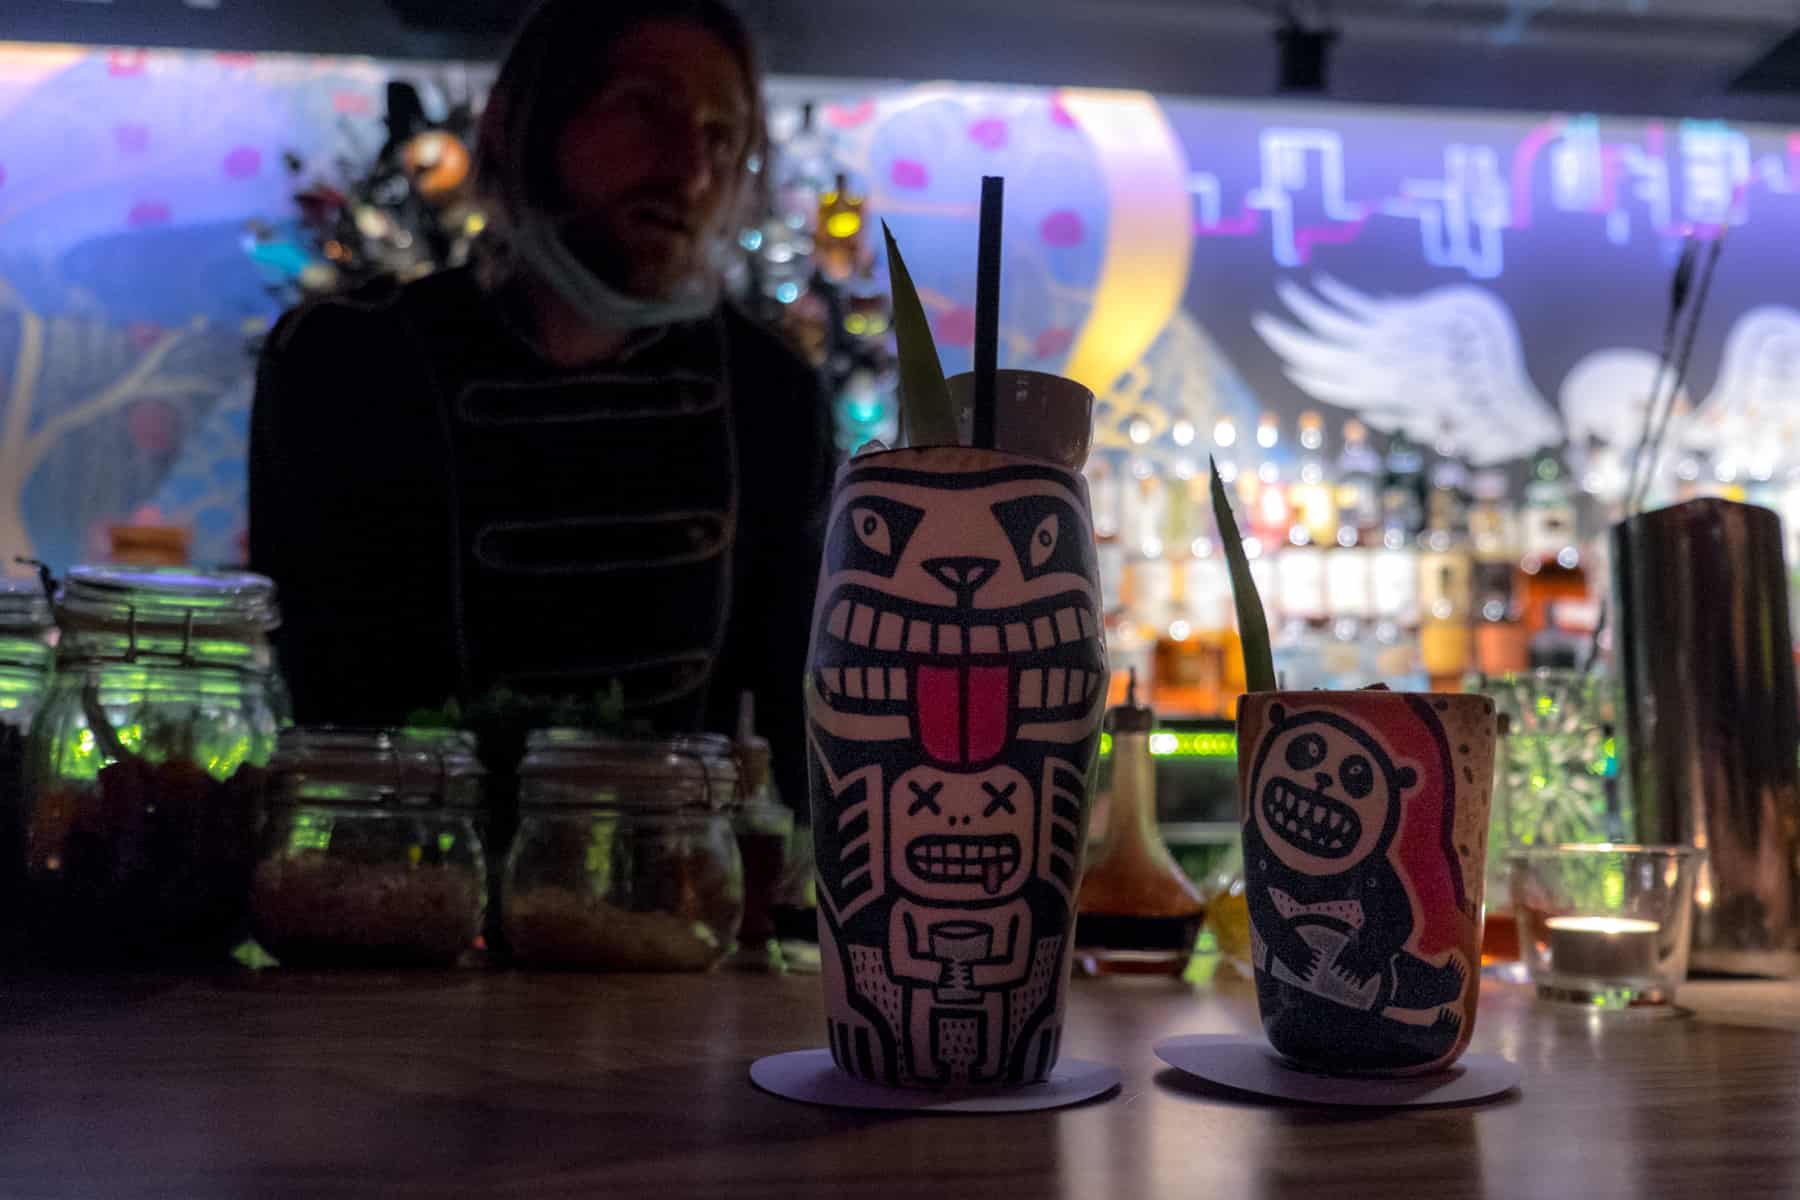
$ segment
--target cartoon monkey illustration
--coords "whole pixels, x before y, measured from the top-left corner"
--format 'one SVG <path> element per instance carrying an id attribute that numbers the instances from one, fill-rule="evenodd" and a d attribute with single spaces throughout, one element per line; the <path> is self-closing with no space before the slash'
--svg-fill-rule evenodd
<path id="1" fill-rule="evenodd" d="M 1323 710 L 1287 713 L 1278 705 L 1270 711 L 1270 727 L 1256 748 L 1243 823 L 1244 855 L 1259 864 L 1265 884 L 1247 897 L 1257 964 L 1277 980 L 1335 1003 L 1409 1024 L 1442 1027 L 1453 1043 L 1461 1017 L 1460 1004 L 1468 967 L 1456 953 L 1437 966 L 1408 951 L 1417 921 L 1412 897 L 1390 857 L 1406 797 L 1420 785 L 1414 765 L 1396 762 L 1378 735 L 1339 713 Z"/>

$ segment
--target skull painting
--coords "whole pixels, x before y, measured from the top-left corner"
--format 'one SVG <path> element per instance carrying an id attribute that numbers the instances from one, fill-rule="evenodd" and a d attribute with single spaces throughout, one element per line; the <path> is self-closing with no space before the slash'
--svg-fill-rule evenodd
<path id="1" fill-rule="evenodd" d="M 1278 1051 L 1322 1069 L 1388 1073 L 1434 1070 L 1453 1060 L 1468 1043 L 1475 1011 L 1481 895 L 1494 736 L 1492 703 L 1481 697 L 1411 695 L 1376 690 L 1345 693 L 1263 693 L 1245 697 L 1240 707 L 1240 778 L 1247 894 L 1259 1004 L 1267 1033 Z"/>
<path id="2" fill-rule="evenodd" d="M 840 1068 L 878 1083 L 935 1088 L 1044 1079 L 1057 1059 L 1073 914 L 1087 824 L 1087 779 L 1096 751 L 1106 680 L 1097 579 L 1085 484 L 1078 474 L 1047 462 L 986 450 L 937 446 L 860 456 L 838 475 L 817 599 L 806 689 L 821 941 L 832 1051 Z"/>

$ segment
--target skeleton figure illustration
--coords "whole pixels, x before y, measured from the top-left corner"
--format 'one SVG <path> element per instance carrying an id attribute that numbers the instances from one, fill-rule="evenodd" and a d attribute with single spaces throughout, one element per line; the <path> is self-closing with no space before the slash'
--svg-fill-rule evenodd
<path id="1" fill-rule="evenodd" d="M 985 452 L 938 448 L 867 456 L 846 467 L 836 492 L 819 593 L 807 690 L 815 832 L 820 876 L 820 928 L 834 1056 L 842 1068 L 880 1083 L 924 1086 L 1029 1081 L 1045 1077 L 1057 1057 L 1071 909 L 1085 836 L 1086 777 L 1095 752 L 1105 680 L 1093 546 L 1084 487 L 1077 475 L 1057 467 Z"/>
<path id="2" fill-rule="evenodd" d="M 1243 830 L 1245 856 L 1260 863 L 1263 885 L 1248 896 L 1255 964 L 1274 980 L 1343 1007 L 1419 1029 L 1405 1040 L 1438 1054 L 1455 1044 L 1464 1016 L 1463 997 L 1470 966 L 1454 950 L 1429 961 L 1416 950 L 1417 907 L 1412 884 L 1396 866 L 1397 837 L 1405 805 L 1432 803 L 1431 787 L 1452 786 L 1417 764 L 1397 761 L 1380 734 L 1333 710 L 1285 712 L 1277 706 L 1255 752 Z M 1454 854 L 1447 851 L 1437 870 L 1459 871 Z"/>

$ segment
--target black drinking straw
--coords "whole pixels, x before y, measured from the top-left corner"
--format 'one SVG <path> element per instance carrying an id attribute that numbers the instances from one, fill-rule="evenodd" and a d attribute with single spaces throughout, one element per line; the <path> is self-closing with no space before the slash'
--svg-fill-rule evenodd
<path id="1" fill-rule="evenodd" d="M 1004 181 L 1003 177 L 983 177 L 981 203 L 974 354 L 974 390 L 973 443 L 977 448 L 994 449 L 996 442 L 996 382 Z"/>

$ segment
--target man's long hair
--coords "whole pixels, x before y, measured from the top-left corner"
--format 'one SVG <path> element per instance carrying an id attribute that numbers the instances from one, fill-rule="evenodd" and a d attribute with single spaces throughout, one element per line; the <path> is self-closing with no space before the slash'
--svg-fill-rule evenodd
<path id="1" fill-rule="evenodd" d="M 490 225 L 500 240 L 525 211 L 541 210 L 557 202 L 555 150 L 558 134 L 605 82 L 604 63 L 614 41 L 646 20 L 689 21 L 717 37 L 732 53 L 745 79 L 751 134 L 738 164 L 736 195 L 740 201 L 750 193 L 749 168 L 764 155 L 765 131 L 761 73 L 750 34 L 740 18 L 720 0 L 543 0 L 522 22 L 490 92 L 479 129 L 475 159 L 477 189 Z"/>

